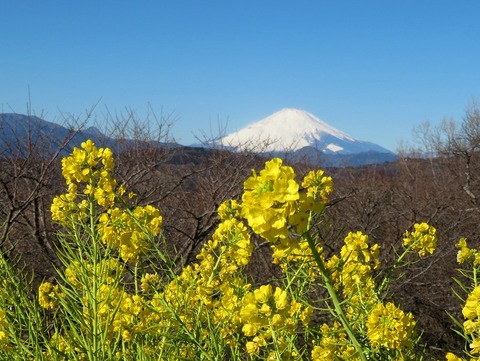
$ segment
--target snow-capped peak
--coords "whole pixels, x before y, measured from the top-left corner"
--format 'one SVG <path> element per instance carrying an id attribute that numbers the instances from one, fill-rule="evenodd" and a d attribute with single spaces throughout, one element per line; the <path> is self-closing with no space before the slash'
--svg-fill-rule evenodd
<path id="1" fill-rule="evenodd" d="M 344 150 L 340 144 L 325 144 L 326 139 L 337 139 L 345 142 L 356 142 L 354 138 L 324 122 L 309 112 L 299 109 L 285 108 L 234 133 L 222 138 L 222 145 L 244 148 L 256 145 L 263 147 L 263 151 L 283 151 L 287 150 L 294 151 L 309 146 L 325 148 L 332 152 L 338 152 Z"/>
<path id="2" fill-rule="evenodd" d="M 293 152 L 309 148 L 313 148 L 327 154 L 354 154 L 368 152 L 393 153 L 386 149 L 373 143 L 358 140 L 326 123 L 307 111 L 289 108 L 285 108 L 257 122 L 253 123 L 238 131 L 222 138 L 220 141 L 223 146 L 230 147 L 241 150 L 248 150 L 258 152 Z"/>

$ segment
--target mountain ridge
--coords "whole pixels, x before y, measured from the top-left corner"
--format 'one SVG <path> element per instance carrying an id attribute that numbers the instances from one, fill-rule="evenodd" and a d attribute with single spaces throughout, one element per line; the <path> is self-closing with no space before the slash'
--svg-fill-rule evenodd
<path id="1" fill-rule="evenodd" d="M 334 127 L 312 114 L 304 110 L 292 108 L 284 108 L 268 116 L 220 139 L 216 144 L 228 149 L 258 153 L 265 157 L 280 156 L 286 156 L 293 161 L 300 161 L 334 167 L 357 166 L 395 161 L 397 157 L 393 152 L 377 144 L 371 142 L 358 140 L 344 132 Z"/>
<path id="2" fill-rule="evenodd" d="M 258 146 L 259 150 L 268 152 L 291 151 L 298 151 L 306 147 L 313 147 L 327 154 L 354 154 L 366 152 L 394 153 L 387 149 L 371 142 L 361 141 L 334 127 L 312 114 L 304 110 L 292 108 L 284 108 L 266 117 L 220 139 L 222 145 L 242 150 L 253 145 Z"/>
<path id="3" fill-rule="evenodd" d="M 47 121 L 35 116 L 12 113 L 0 113 L 0 156 L 22 156 L 28 153 L 28 149 L 33 149 L 40 154 L 53 154 L 60 146 L 62 156 L 69 153 L 73 147 L 78 147 L 85 139 L 92 139 L 97 145 L 110 147 L 114 152 L 118 150 L 117 140 L 109 137 L 93 126 L 76 131 L 59 124 Z M 298 147 L 294 150 L 288 149 L 270 150 L 260 147 L 256 152 L 250 148 L 245 151 L 257 153 L 263 157 L 287 157 L 291 160 L 329 167 L 357 166 L 389 162 L 396 160 L 396 155 L 388 150 L 386 152 L 369 150 L 352 153 L 338 152 L 346 146 L 341 141 L 351 146 L 353 138 L 333 128 L 324 127 L 328 132 L 328 136 L 323 138 L 325 145 L 329 146 L 328 151 L 322 151 L 317 139 L 317 144 Z M 229 147 L 216 143 L 188 146 L 172 143 L 148 142 L 150 146 L 167 146 L 187 153 L 201 154 L 195 150 L 201 148 L 207 153 L 213 148 L 222 148 L 228 151 L 239 151 L 234 147 Z M 134 140 L 122 139 L 122 144 L 128 146 Z M 371 148 L 368 142 L 362 142 L 363 145 L 368 144 L 367 148 Z M 180 161 L 177 154 L 175 162 Z"/>

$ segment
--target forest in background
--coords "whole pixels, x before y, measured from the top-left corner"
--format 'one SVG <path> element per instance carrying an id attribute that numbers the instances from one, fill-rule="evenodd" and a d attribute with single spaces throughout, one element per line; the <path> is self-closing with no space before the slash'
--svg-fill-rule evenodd
<path id="1" fill-rule="evenodd" d="M 362 231 L 382 247 L 383 266 L 388 267 L 401 247 L 403 232 L 417 222 L 427 222 L 438 229 L 439 245 L 435 254 L 411 262 L 397 282 L 393 282 L 391 291 L 392 299 L 405 310 L 413 313 L 418 321 L 419 328 L 424 330 L 424 342 L 432 353 L 464 349 L 463 340 L 454 332 L 455 326 L 447 312 L 460 318 L 461 302 L 451 290 L 458 289 L 453 277 L 459 278 L 456 244 L 461 237 L 466 237 L 474 249 L 478 247 L 480 180 L 479 150 L 480 146 L 480 112 L 475 103 L 468 108 L 462 122 L 445 121 L 438 127 L 429 127 L 426 122 L 416 130 L 418 148 L 402 150 L 396 162 L 362 167 L 329 168 L 324 171 L 334 179 L 334 192 L 329 201 L 322 237 L 332 251 L 338 249 L 341 241 L 349 231 Z M 164 218 L 163 233 L 178 270 L 194 260 L 199 249 L 209 238 L 218 223 L 216 209 L 225 199 L 238 199 L 243 189 L 243 183 L 254 169 L 260 169 L 266 160 L 251 152 L 237 153 L 219 149 L 168 147 L 171 136 L 169 119 L 160 118 L 156 124 L 142 122 L 131 114 L 124 118 L 111 120 L 106 134 L 115 139 L 115 178 L 124 186 L 138 195 L 138 204 L 151 204 L 159 208 Z M 32 272 L 35 286 L 55 276 L 54 267 L 60 267 L 55 255 L 56 227 L 50 220 L 50 207 L 53 197 L 62 192 L 64 186 L 61 175 L 61 157 L 69 142 L 82 127 L 84 120 L 68 118 L 64 121 L 72 130 L 60 145 L 47 154 L 43 152 L 51 142 L 46 134 L 41 142 L 18 138 L 10 147 L 20 150 L 14 155 L 1 156 L 0 189 L 0 244 L 2 252 L 26 272 Z M 269 245 L 257 238 L 255 257 L 248 270 L 255 284 L 261 284 L 276 277 L 278 270 L 271 264 Z M 293 166 L 299 176 L 303 176 L 313 165 L 296 162 Z"/>

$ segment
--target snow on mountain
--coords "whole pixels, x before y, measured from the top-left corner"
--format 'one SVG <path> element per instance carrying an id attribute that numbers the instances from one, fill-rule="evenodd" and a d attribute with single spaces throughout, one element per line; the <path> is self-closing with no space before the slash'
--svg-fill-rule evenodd
<path id="1" fill-rule="evenodd" d="M 368 142 L 360 141 L 326 123 L 310 113 L 299 109 L 285 108 L 267 117 L 221 139 L 220 141 L 223 146 L 231 147 L 243 150 L 251 150 L 263 152 L 271 152 L 298 151 L 307 147 L 312 147 L 326 154 L 352 154 L 368 152 L 393 153 L 378 145 Z"/>

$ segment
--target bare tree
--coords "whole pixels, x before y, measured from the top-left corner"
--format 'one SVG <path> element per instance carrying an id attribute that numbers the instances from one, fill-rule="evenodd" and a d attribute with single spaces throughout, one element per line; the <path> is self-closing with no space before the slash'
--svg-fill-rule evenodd
<path id="1" fill-rule="evenodd" d="M 55 237 L 50 218 L 49 211 L 51 202 L 55 194 L 59 192 L 60 164 L 61 157 L 70 151 L 71 142 L 78 137 L 91 114 L 89 111 L 84 118 L 66 116 L 62 114 L 63 126 L 46 122 L 33 115 L 24 116 L 16 114 L 1 114 L 0 119 L 0 165 L 2 169 L 0 173 L 0 248 L 6 257 L 19 256 L 22 262 L 29 263 L 30 269 L 35 268 L 26 258 L 34 259 L 38 266 L 40 276 L 49 272 L 51 262 L 56 262 L 54 247 Z"/>
<path id="2" fill-rule="evenodd" d="M 464 169 L 459 171 L 458 167 L 452 166 L 448 167 L 453 173 L 463 190 L 470 200 L 470 206 L 464 210 L 469 211 L 480 212 L 480 167 L 479 163 L 480 153 L 480 109 L 477 100 L 473 99 L 466 109 L 465 115 L 461 122 L 459 123 L 452 119 L 443 121 L 438 127 L 431 127 L 429 123 L 425 123 L 416 129 L 418 135 L 423 145 L 423 151 L 429 152 L 433 156 L 442 158 L 445 163 L 460 165 Z"/>

